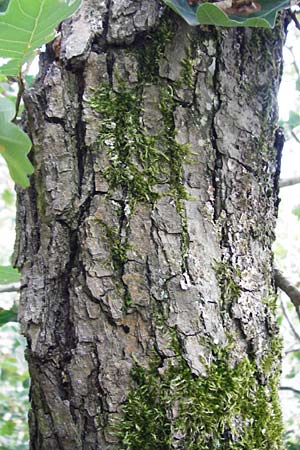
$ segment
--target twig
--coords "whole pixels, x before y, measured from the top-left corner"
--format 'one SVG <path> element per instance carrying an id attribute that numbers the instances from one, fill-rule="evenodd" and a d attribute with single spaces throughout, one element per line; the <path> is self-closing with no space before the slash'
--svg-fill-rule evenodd
<path id="1" fill-rule="evenodd" d="M 296 309 L 299 309 L 300 303 L 300 292 L 296 287 L 292 285 L 289 281 L 279 270 L 275 268 L 274 271 L 274 277 L 276 285 L 283 291 L 286 293 L 292 302 Z"/>
<path id="2" fill-rule="evenodd" d="M 297 12 L 295 11 L 293 11 L 289 10 L 289 14 L 297 29 L 300 30 L 300 26 L 297 16 Z"/>
<path id="3" fill-rule="evenodd" d="M 300 140 L 296 134 L 292 129 L 291 131 L 290 131 L 293 138 L 295 139 L 298 144 L 300 144 Z M 299 77 L 300 79 L 300 76 Z"/>
<path id="4" fill-rule="evenodd" d="M 300 342 L 300 337 L 293 324 L 288 314 L 284 305 L 283 301 L 281 299 L 281 306 L 283 314 L 287 321 L 289 325 L 292 332 L 297 340 Z"/>
<path id="5" fill-rule="evenodd" d="M 292 46 L 290 47 L 286 46 L 286 47 L 289 51 L 291 54 L 293 58 L 293 62 L 292 63 L 295 69 L 296 73 L 299 79 L 300 75 L 300 71 L 297 63 L 297 59 L 296 57 Z"/>
<path id="6" fill-rule="evenodd" d="M 281 307 L 283 314 L 286 319 L 287 323 L 288 323 L 291 330 L 296 339 L 300 342 L 300 337 L 290 318 L 284 305 L 282 300 L 279 302 L 281 303 Z"/>
<path id="7" fill-rule="evenodd" d="M 279 185 L 280 188 L 295 185 L 300 183 L 300 176 L 296 177 L 294 177 L 286 179 L 280 180 Z"/>
<path id="8" fill-rule="evenodd" d="M 283 353 L 286 355 L 290 354 L 291 353 L 300 352 L 300 348 L 297 348 L 293 349 L 287 350 Z"/>
<path id="9" fill-rule="evenodd" d="M 6 287 L 1 287 L 0 290 L 0 294 L 3 293 L 15 292 L 19 292 L 20 289 L 19 286 L 8 286 Z"/>
<path id="10" fill-rule="evenodd" d="M 282 390 L 286 390 L 291 391 L 296 394 L 299 395 L 300 395 L 300 390 L 298 390 L 294 388 L 286 386 L 280 386 L 279 389 Z"/>
<path id="11" fill-rule="evenodd" d="M 22 76 L 21 72 L 18 78 L 18 87 L 19 87 L 16 99 L 16 110 L 14 118 L 13 117 L 12 121 L 14 124 L 16 122 L 19 111 L 20 105 L 25 88 L 24 80 L 23 80 Z"/>

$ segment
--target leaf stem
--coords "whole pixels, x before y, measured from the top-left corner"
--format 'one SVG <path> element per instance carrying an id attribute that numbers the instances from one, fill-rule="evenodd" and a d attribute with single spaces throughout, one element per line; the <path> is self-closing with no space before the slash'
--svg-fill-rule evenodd
<path id="1" fill-rule="evenodd" d="M 14 116 L 12 120 L 13 123 L 16 123 L 19 111 L 20 105 L 25 88 L 25 84 L 21 73 L 21 71 L 18 76 L 18 91 L 16 99 L 16 111 Z"/>

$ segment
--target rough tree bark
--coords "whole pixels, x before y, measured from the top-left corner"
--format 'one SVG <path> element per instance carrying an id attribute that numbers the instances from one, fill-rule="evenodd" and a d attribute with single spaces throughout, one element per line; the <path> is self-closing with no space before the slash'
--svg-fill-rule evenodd
<path id="1" fill-rule="evenodd" d="M 36 169 L 29 189 L 19 193 L 16 263 L 23 273 L 19 316 L 28 344 L 27 356 L 31 375 L 30 448 L 36 450 L 173 449 L 281 449 L 281 420 L 276 391 L 280 362 L 280 342 L 274 314 L 275 306 L 271 251 L 277 210 L 281 139 L 276 127 L 277 113 L 276 96 L 280 80 L 284 34 L 282 23 L 275 30 L 192 28 L 156 0 L 85 0 L 78 14 L 62 25 L 60 49 L 49 45 L 42 56 L 38 81 L 25 95 L 28 131 L 33 141 L 32 159 Z"/>

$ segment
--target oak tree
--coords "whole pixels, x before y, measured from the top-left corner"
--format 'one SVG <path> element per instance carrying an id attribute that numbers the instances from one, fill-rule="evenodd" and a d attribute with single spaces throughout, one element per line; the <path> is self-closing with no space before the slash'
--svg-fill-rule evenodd
<path id="1" fill-rule="evenodd" d="M 276 303 L 272 269 L 272 247 L 277 210 L 282 133 L 277 129 L 277 93 L 281 77 L 284 22 L 281 15 L 274 29 L 191 27 L 157 0 L 84 0 L 78 12 L 61 26 L 61 36 L 40 55 L 40 73 L 35 84 L 25 92 L 26 127 L 33 144 L 31 160 L 35 169 L 28 189 L 19 191 L 15 263 L 22 273 L 19 319 L 28 342 L 27 356 L 31 378 L 30 448 L 36 450 L 130 450 L 281 449 L 281 419 L 277 393 L 281 346 L 275 315 Z"/>

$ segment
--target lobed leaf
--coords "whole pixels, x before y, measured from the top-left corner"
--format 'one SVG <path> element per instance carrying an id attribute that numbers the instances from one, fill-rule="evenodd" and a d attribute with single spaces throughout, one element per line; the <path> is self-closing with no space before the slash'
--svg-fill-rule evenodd
<path id="1" fill-rule="evenodd" d="M 261 4 L 261 9 L 248 15 L 236 14 L 228 15 L 215 4 L 206 2 L 203 2 L 198 5 L 190 6 L 187 0 L 163 0 L 167 5 L 182 17 L 184 18 L 187 23 L 194 26 L 201 24 L 229 27 L 243 27 L 247 26 L 252 27 L 258 27 L 269 28 L 274 26 L 276 17 L 278 11 L 289 6 L 290 2 L 289 0 L 260 0 L 257 2 Z"/>
<path id="2" fill-rule="evenodd" d="M 6 161 L 11 176 L 15 183 L 17 183 L 23 187 L 28 187 L 29 183 L 28 176 L 33 173 L 34 169 L 27 156 L 31 148 L 32 144 L 30 139 L 25 132 L 21 130 L 18 126 L 12 123 L 11 121 L 15 113 L 15 105 L 8 99 L 3 96 L 0 100 L 0 153 Z"/>
<path id="3" fill-rule="evenodd" d="M 81 0 L 75 0 L 67 2 L 66 0 L 10 0 L 10 1 L 5 13 L 0 14 L 0 56 L 11 60 L 0 68 L 0 73 L 7 75 L 18 75 L 22 66 L 30 57 L 33 53 L 35 49 L 52 40 L 55 35 L 55 28 L 64 20 L 73 14 L 80 5 Z"/>
<path id="4" fill-rule="evenodd" d="M 17 311 L 15 306 L 14 305 L 11 309 L 7 310 L 0 308 L 0 327 L 10 322 L 16 322 L 18 321 L 17 316 Z"/>

